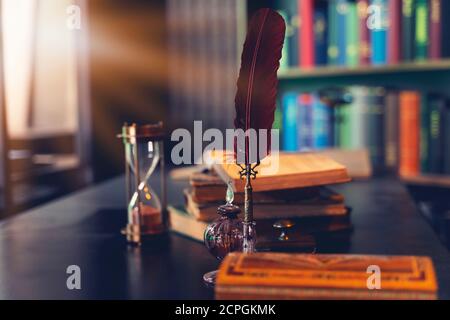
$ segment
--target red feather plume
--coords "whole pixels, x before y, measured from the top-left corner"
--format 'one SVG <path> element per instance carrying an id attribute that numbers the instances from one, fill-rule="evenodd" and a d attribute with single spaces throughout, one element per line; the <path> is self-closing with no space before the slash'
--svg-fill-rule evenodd
<path id="1" fill-rule="evenodd" d="M 237 90 L 235 101 L 236 116 L 234 123 L 236 129 L 242 129 L 246 132 L 250 129 L 255 129 L 258 134 L 258 129 L 264 129 L 268 130 L 267 150 L 258 151 L 258 161 L 266 155 L 270 153 L 270 130 L 273 124 L 276 105 L 277 86 L 278 84 L 277 71 L 279 67 L 285 35 L 285 23 L 283 18 L 276 11 L 266 8 L 257 11 L 251 19 L 243 49 L 241 60 L 241 67 L 237 84 Z M 237 150 L 237 153 L 245 151 L 245 164 L 249 164 L 251 158 L 249 154 L 249 137 L 246 135 L 245 144 L 245 150 Z M 259 141 L 256 142 L 259 149 Z"/>

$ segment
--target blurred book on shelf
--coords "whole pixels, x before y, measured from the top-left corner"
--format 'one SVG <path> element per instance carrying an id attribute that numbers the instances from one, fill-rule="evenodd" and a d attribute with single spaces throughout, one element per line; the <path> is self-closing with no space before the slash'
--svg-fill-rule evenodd
<path id="1" fill-rule="evenodd" d="M 216 299 L 363 299 L 400 300 L 404 299 L 419 300 L 436 299 L 438 287 L 434 268 L 432 260 L 427 257 L 405 256 L 340 255 L 268 253 L 258 253 L 250 255 L 239 253 L 230 253 L 220 265 L 215 289 Z M 370 282 L 368 278 L 368 266 L 376 266 L 382 270 L 380 287 L 376 290 L 370 290 L 370 286 L 377 287 L 376 281 Z"/>

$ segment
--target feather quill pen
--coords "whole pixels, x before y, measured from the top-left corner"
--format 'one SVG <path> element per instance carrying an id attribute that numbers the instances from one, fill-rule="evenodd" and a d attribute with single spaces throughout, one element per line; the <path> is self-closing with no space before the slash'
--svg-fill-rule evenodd
<path id="1" fill-rule="evenodd" d="M 277 86 L 278 84 L 277 72 L 279 68 L 286 28 L 284 20 L 276 11 L 266 8 L 257 11 L 250 20 L 249 26 L 241 58 L 241 66 L 237 83 L 237 90 L 235 101 L 236 117 L 234 123 L 236 129 L 242 129 L 247 133 L 249 129 L 255 129 L 257 134 L 261 128 L 268 130 L 267 140 L 267 150 L 259 150 L 260 143 L 257 140 L 257 161 L 270 153 L 270 133 L 274 120 L 274 116 L 276 105 Z M 250 157 L 250 145 L 249 136 L 246 134 L 245 143 L 245 150 L 236 150 L 237 153 L 245 151 L 245 165 L 251 164 L 251 158 L 255 159 L 255 157 Z"/>
<path id="2" fill-rule="evenodd" d="M 268 8 L 264 8 L 257 11 L 251 19 L 243 49 L 241 60 L 241 67 L 237 83 L 237 90 L 235 101 L 236 117 L 234 123 L 236 129 L 243 129 L 245 133 L 244 146 L 243 150 L 237 144 L 235 139 L 235 150 L 237 163 L 241 166 L 241 178 L 245 177 L 246 181 L 245 190 L 245 204 L 243 228 L 243 252 L 250 253 L 255 251 L 256 241 L 255 224 L 253 220 L 253 205 L 251 179 L 257 177 L 254 169 L 259 163 L 260 159 L 270 153 L 271 146 L 270 133 L 273 124 L 276 105 L 276 98 L 278 81 L 277 72 L 279 68 L 286 28 L 284 20 L 278 13 Z M 260 150 L 259 130 L 268 130 L 266 150 Z M 250 129 L 255 129 L 257 140 L 252 142 Z M 240 163 L 244 151 L 245 167 Z M 256 148 L 252 147 L 256 141 Z M 252 153 L 256 152 L 256 156 Z"/>

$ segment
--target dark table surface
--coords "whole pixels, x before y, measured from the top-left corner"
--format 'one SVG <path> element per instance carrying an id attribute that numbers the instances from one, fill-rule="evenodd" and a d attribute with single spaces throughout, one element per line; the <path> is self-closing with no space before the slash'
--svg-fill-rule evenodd
<path id="1" fill-rule="evenodd" d="M 125 221 L 124 190 L 122 177 L 82 191 L 29 211 L 0 223 L 0 299 L 106 299 L 110 298 L 153 299 L 204 299 L 213 298 L 213 292 L 202 284 L 202 274 L 218 267 L 218 263 L 201 244 L 174 234 L 170 235 L 167 246 L 132 248 L 128 247 L 119 232 Z M 353 208 L 352 219 L 354 230 L 350 240 L 350 247 L 344 251 L 357 254 L 422 255 L 433 257 L 440 287 L 439 298 L 450 299 L 450 254 L 439 241 L 431 228 L 417 210 L 405 187 L 395 179 L 379 178 L 363 182 L 354 182 L 334 188 L 345 195 L 347 204 Z M 68 290 L 66 284 L 67 276 L 66 270 L 69 265 L 78 265 L 81 269 L 81 290 Z M 173 204 L 182 202 L 181 182 L 169 182 L 169 199 Z"/>

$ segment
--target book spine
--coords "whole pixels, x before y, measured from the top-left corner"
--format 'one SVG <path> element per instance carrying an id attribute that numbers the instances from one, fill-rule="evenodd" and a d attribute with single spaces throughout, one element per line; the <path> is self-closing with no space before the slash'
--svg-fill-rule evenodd
<path id="1" fill-rule="evenodd" d="M 450 102 L 449 104 L 447 100 L 445 103 L 444 115 L 444 167 L 443 169 L 445 174 L 450 175 Z"/>
<path id="2" fill-rule="evenodd" d="M 369 20 L 369 26 L 371 30 L 372 58 L 372 65 L 382 65 L 387 63 L 387 0 L 372 0 L 369 10 L 370 19 Z"/>
<path id="3" fill-rule="evenodd" d="M 400 40 L 401 38 L 401 0 L 389 0 L 389 4 L 388 17 L 389 21 L 388 38 L 388 62 L 391 64 L 395 64 L 400 62 L 401 56 Z"/>
<path id="4" fill-rule="evenodd" d="M 367 127 L 365 121 L 366 123 L 366 117 L 368 100 L 368 89 L 365 87 L 358 86 L 354 86 L 349 89 L 352 96 L 353 100 L 351 104 L 352 108 L 351 113 L 351 145 L 352 149 L 359 149 L 367 147 L 366 142 L 366 131 Z"/>
<path id="5" fill-rule="evenodd" d="M 316 65 L 327 65 L 327 56 L 328 34 L 329 27 L 328 22 L 328 13 L 327 9 L 328 3 L 325 1 L 316 1 L 316 5 L 314 15 L 314 33 L 315 51 L 314 49 L 315 56 L 314 60 Z"/>
<path id="6" fill-rule="evenodd" d="M 350 104 L 348 104 L 339 107 L 339 116 L 340 120 L 339 123 L 339 131 L 338 133 L 339 135 L 338 139 L 339 143 L 339 147 L 343 149 L 351 149 L 352 147 L 352 142 L 351 121 L 352 109 Z"/>
<path id="7" fill-rule="evenodd" d="M 323 149 L 327 148 L 331 146 L 330 141 L 329 131 L 330 117 L 330 108 L 321 101 L 317 95 L 313 95 L 313 149 Z"/>
<path id="8" fill-rule="evenodd" d="M 423 173 L 429 173 L 430 168 L 429 167 L 430 145 L 429 146 L 430 123 L 430 112 L 428 102 L 428 98 L 426 94 L 421 95 L 420 112 L 420 148 L 419 146 L 420 154 L 420 171 Z"/>
<path id="9" fill-rule="evenodd" d="M 299 12 L 297 4 L 297 1 L 289 0 L 280 0 L 280 8 L 283 8 L 285 11 L 288 19 L 286 21 L 287 26 L 286 31 L 288 39 L 288 57 L 289 67 L 299 67 L 299 62 L 298 58 L 299 56 L 299 44 L 300 46 L 299 36 L 300 18 L 298 14 Z"/>
<path id="10" fill-rule="evenodd" d="M 348 2 L 348 11 L 346 19 L 346 33 L 347 40 L 346 45 L 347 65 L 353 67 L 357 66 L 359 63 L 359 46 L 358 42 L 359 38 L 358 13 L 357 10 L 356 3 L 352 2 Z"/>
<path id="11" fill-rule="evenodd" d="M 287 93 L 283 95 L 282 99 L 283 117 L 282 115 L 283 123 L 283 147 L 285 151 L 298 151 L 298 125 L 297 121 L 298 117 L 298 112 L 297 93 Z"/>
<path id="12" fill-rule="evenodd" d="M 280 70 L 287 70 L 289 67 L 289 44 L 290 42 L 289 37 L 290 37 L 289 33 L 291 32 L 290 27 L 291 26 L 288 26 L 289 19 L 287 14 L 285 10 L 277 10 L 280 15 L 282 16 L 285 21 L 286 25 L 285 39 L 282 50 L 282 56 L 280 62 Z"/>
<path id="13" fill-rule="evenodd" d="M 399 130 L 399 105 L 398 92 L 391 91 L 386 95 L 385 118 L 385 163 L 386 169 L 392 172 L 396 172 L 398 167 L 398 162 L 399 148 L 398 144 Z"/>
<path id="14" fill-rule="evenodd" d="M 441 15 L 442 17 L 441 10 L 441 0 L 430 0 L 430 15 L 429 19 L 430 33 L 429 54 L 429 58 L 434 59 L 441 59 L 441 42 L 442 30 Z"/>
<path id="15" fill-rule="evenodd" d="M 450 41 L 448 40 L 448 36 L 447 32 L 443 32 L 442 30 L 450 30 L 450 1 L 441 1 L 441 26 L 442 24 L 441 31 L 441 56 L 442 58 L 446 58 L 450 57 Z"/>
<path id="16" fill-rule="evenodd" d="M 346 65 L 347 59 L 346 51 L 347 49 L 347 33 L 346 29 L 347 25 L 347 21 L 349 4 L 347 0 L 337 0 L 337 8 L 336 6 L 337 14 L 337 24 L 338 36 L 337 40 L 338 52 L 337 64 L 341 66 Z"/>
<path id="17" fill-rule="evenodd" d="M 302 50 L 299 51 L 299 56 L 300 66 L 303 68 L 309 68 L 314 67 L 315 64 L 314 59 L 315 55 L 314 36 L 314 9 L 313 0 L 298 0 L 299 15 L 301 23 L 298 42 L 302 44 Z"/>
<path id="18" fill-rule="evenodd" d="M 328 23 L 329 29 L 328 27 L 329 32 L 328 47 L 327 51 L 328 63 L 330 65 L 338 65 L 339 50 L 338 43 L 339 32 L 338 27 L 337 20 L 338 22 L 338 17 L 337 10 L 338 0 L 329 0 L 328 13 Z"/>
<path id="19" fill-rule="evenodd" d="M 415 23 L 415 19 L 414 15 L 415 11 L 415 0 L 402 0 L 402 55 L 404 61 L 412 61 L 414 58 L 414 43 Z"/>
<path id="20" fill-rule="evenodd" d="M 415 60 L 425 60 L 428 55 L 428 5 L 427 0 L 416 0 L 416 6 L 415 13 L 416 17 L 415 34 Z"/>
<path id="21" fill-rule="evenodd" d="M 305 151 L 309 150 L 313 148 L 313 115 L 312 94 L 300 94 L 298 97 L 298 104 L 299 108 L 298 119 L 298 124 L 299 128 L 298 133 L 298 151 Z"/>
<path id="22" fill-rule="evenodd" d="M 418 174 L 420 165 L 419 158 L 419 143 L 420 113 L 420 95 L 416 92 L 408 91 L 404 91 L 400 93 L 399 101 L 400 99 L 400 154 L 399 171 L 401 176 L 414 176 Z"/>
<path id="23" fill-rule="evenodd" d="M 430 129 L 429 138 L 429 148 L 430 152 L 429 157 L 429 172 L 431 173 L 438 174 L 443 172 L 444 142 L 444 130 L 445 104 L 445 100 L 438 96 L 431 96 L 429 102 L 430 115 L 429 119 L 430 123 L 429 125 Z"/>
<path id="24" fill-rule="evenodd" d="M 370 31 L 367 24 L 368 22 L 368 12 L 369 0 L 358 0 L 357 3 L 358 18 L 359 24 L 359 51 L 360 49 L 359 57 L 359 61 L 360 65 L 366 65 L 370 64 L 371 58 L 371 48 Z"/>
<path id="25" fill-rule="evenodd" d="M 366 121 L 367 127 L 367 145 L 372 163 L 375 171 L 381 171 L 384 167 L 384 124 L 385 102 L 385 90 L 382 88 L 372 88 L 369 92 L 369 101 L 367 105 L 368 110 L 367 111 Z"/>

